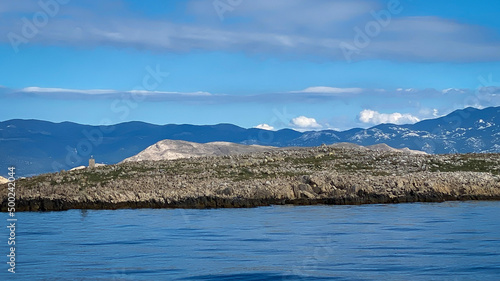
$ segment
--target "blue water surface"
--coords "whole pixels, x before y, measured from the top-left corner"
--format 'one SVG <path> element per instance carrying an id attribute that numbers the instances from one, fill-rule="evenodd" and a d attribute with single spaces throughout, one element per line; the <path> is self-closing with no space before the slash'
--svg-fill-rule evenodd
<path id="1" fill-rule="evenodd" d="M 5 228 L 4 261 L 0 275 L 0 280 L 500 280 L 500 202 L 447 202 L 384 205 L 340 206 L 277 206 L 246 209 L 183 210 L 179 209 L 97 210 L 73 210 L 61 212 L 19 212 L 16 233 L 16 274 L 7 273 L 8 232 Z"/>

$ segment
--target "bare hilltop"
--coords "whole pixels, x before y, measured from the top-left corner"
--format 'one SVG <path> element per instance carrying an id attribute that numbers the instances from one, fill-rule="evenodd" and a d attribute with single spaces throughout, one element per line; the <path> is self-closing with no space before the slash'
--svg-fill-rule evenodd
<path id="1" fill-rule="evenodd" d="M 184 158 L 190 158 L 206 156 L 211 156 L 230 155 L 266 151 L 276 148 L 274 147 L 255 145 L 245 145 L 227 142 L 212 142 L 204 144 L 178 140 L 163 140 L 153 145 L 150 146 L 136 155 L 125 159 L 123 162 L 144 161 L 172 160 Z"/>
<path id="2" fill-rule="evenodd" d="M 1 176 L 0 177 L 0 184 L 8 183 L 9 181 L 5 178 Z"/>
<path id="3" fill-rule="evenodd" d="M 162 154 L 162 150 L 150 151 L 152 155 L 133 158 L 118 164 L 42 175 L 18 180 L 16 184 L 16 211 L 27 211 L 81 209 L 152 208 L 203 208 L 248 207 L 282 204 L 355 204 L 421 202 L 439 202 L 453 200 L 500 200 L 500 154 L 464 154 L 430 155 L 416 151 L 393 149 L 387 146 L 364 147 L 344 143 L 335 145 L 306 148 L 275 148 L 261 147 L 249 153 L 243 149 L 235 153 L 224 153 L 212 156 L 192 155 L 187 158 L 172 160 L 162 160 L 150 157 Z M 6 211 L 7 189 L 3 187 L 0 193 L 2 203 L 2 211 Z"/>

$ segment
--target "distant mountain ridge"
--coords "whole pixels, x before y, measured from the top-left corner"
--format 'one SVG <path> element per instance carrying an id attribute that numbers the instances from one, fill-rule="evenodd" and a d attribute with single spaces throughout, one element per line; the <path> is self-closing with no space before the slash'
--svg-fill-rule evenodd
<path id="1" fill-rule="evenodd" d="M 383 124 L 366 129 L 357 128 L 339 132 L 332 130 L 302 132 L 286 129 L 275 131 L 267 131 L 253 128 L 247 129 L 229 124 L 199 126 L 195 125 L 155 125 L 142 122 L 130 122 L 109 126 L 96 126 L 84 125 L 68 122 L 57 123 L 35 120 L 11 120 L 0 122 L 0 163 L 6 172 L 8 167 L 12 165 L 17 167 L 16 171 L 19 176 L 24 176 L 70 169 L 77 166 L 86 165 L 90 155 L 94 155 L 98 163 L 113 164 L 135 155 L 159 141 L 167 139 L 204 143 L 222 141 L 249 145 L 254 144 L 258 145 L 283 147 L 290 146 L 316 146 L 344 142 L 348 142 L 366 146 L 384 143 L 395 148 L 404 148 L 442 154 L 450 153 L 489 152 L 500 153 L 500 106 L 481 109 L 469 108 L 455 111 L 446 116 L 434 119 L 426 120 L 410 125 Z"/>

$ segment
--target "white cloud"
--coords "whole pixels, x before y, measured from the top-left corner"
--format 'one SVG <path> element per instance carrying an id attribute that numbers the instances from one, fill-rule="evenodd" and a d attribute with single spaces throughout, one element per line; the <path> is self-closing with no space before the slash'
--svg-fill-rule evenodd
<path id="1" fill-rule="evenodd" d="M 364 90 L 360 88 L 341 88 L 329 87 L 321 86 L 317 86 L 315 87 L 310 87 L 298 92 L 299 93 L 311 93 L 332 94 L 356 94 L 360 93 Z"/>
<path id="2" fill-rule="evenodd" d="M 260 124 L 254 127 L 254 128 L 266 130 L 270 130 L 270 131 L 274 130 L 274 127 L 267 124 Z"/>
<path id="3" fill-rule="evenodd" d="M 418 113 L 419 116 L 423 117 L 423 119 L 440 117 L 443 114 L 440 114 L 439 110 L 435 108 L 430 108 L 424 107 L 420 109 Z"/>
<path id="4" fill-rule="evenodd" d="M 401 124 L 408 124 L 408 123 L 412 124 L 420 121 L 421 120 L 417 117 L 407 113 L 405 114 L 398 113 L 394 113 L 390 114 L 380 113 L 376 111 L 366 109 L 361 111 L 359 115 L 359 120 L 364 123 L 371 124 L 380 124 L 384 123 Z"/>
<path id="5" fill-rule="evenodd" d="M 322 127 L 321 125 L 317 123 L 316 119 L 307 117 L 305 116 L 300 116 L 296 118 L 293 118 L 291 121 L 291 125 L 296 128 L 299 129 L 318 129 Z"/>
<path id="6" fill-rule="evenodd" d="M 165 95 L 174 95 L 193 96 L 213 96 L 211 93 L 202 91 L 192 92 L 176 92 L 156 91 L 136 90 L 134 90 L 126 92 L 129 93 L 133 94 L 152 95 L 158 96 Z"/>
<path id="7" fill-rule="evenodd" d="M 35 87 L 16 89 L 6 87 L 0 87 L 0 95 L 7 97 L 39 97 L 62 100 L 117 99 L 130 98 L 153 102 L 171 101 L 192 104 L 246 104 L 250 102 L 264 104 L 282 104 L 284 100 L 289 103 L 325 105 L 330 102 L 335 102 L 336 106 L 351 105 L 387 112 L 406 112 L 412 114 L 381 114 L 375 111 L 370 118 L 369 111 L 363 113 L 364 124 L 375 124 L 383 122 L 402 123 L 413 123 L 419 120 L 445 115 L 455 110 L 470 106 L 481 108 L 493 106 L 500 106 L 500 87 L 481 87 L 477 89 L 469 89 L 455 90 L 444 91 L 440 89 L 414 89 L 388 90 L 363 88 L 359 93 L 357 88 L 310 87 L 299 92 L 263 92 L 247 95 L 211 93 L 204 91 L 185 92 L 173 91 L 147 91 L 139 88 L 135 90 L 126 91 L 111 89 L 72 89 Z M 352 117 L 348 120 L 343 120 L 342 124 L 353 122 L 351 126 L 360 125 Z M 334 127 L 338 127 L 339 122 L 337 117 L 332 123 Z M 326 120 L 322 120 L 322 128 L 327 128 Z M 289 116 L 284 120 L 290 120 L 294 116 Z"/>
<path id="8" fill-rule="evenodd" d="M 20 90 L 23 92 L 30 93 L 65 93 L 86 94 L 90 95 L 101 94 L 113 94 L 118 93 L 117 91 L 113 90 L 102 90 L 98 89 L 86 90 L 68 89 L 60 88 L 51 88 L 31 87 L 27 87 Z"/>
<path id="9" fill-rule="evenodd" d="M 20 93 L 26 93 L 50 96 L 52 95 L 59 98 L 63 95 L 69 98 L 77 96 L 99 96 L 111 98 L 118 98 L 125 94 L 128 95 L 141 95 L 149 97 L 156 97 L 156 98 L 177 96 L 194 97 L 198 97 L 213 96 L 211 93 L 202 91 L 192 92 L 179 92 L 157 91 L 138 90 L 124 91 L 113 90 L 97 89 L 92 89 L 84 90 L 76 89 L 54 88 L 31 87 L 26 87 L 16 92 Z"/>
<path id="10" fill-rule="evenodd" d="M 253 19 L 255 25 L 267 27 L 277 31 L 290 30 L 301 28 L 310 30 L 327 26 L 331 26 L 337 23 L 350 20 L 368 13 L 373 9 L 377 9 L 381 6 L 373 1 L 365 0 L 309 0 L 305 1 L 301 0 L 253 0 L 249 1 L 221 1 L 224 2 L 236 2 L 233 9 L 225 14 L 225 18 L 245 17 Z M 188 7 L 191 12 L 199 16 L 211 18 L 214 17 L 214 13 L 213 1 L 199 0 L 191 0 Z"/>
<path id="11" fill-rule="evenodd" d="M 184 1 L 186 6 L 178 9 L 178 15 L 193 20 L 181 22 L 173 18 L 144 18 L 140 11 L 133 11 L 117 1 L 94 1 L 90 4 L 81 5 L 73 1 L 61 7 L 58 14 L 34 37 L 29 40 L 29 44 L 78 46 L 83 47 L 106 46 L 143 49 L 166 52 L 184 52 L 193 50 L 222 51 L 305 56 L 310 57 L 313 53 L 316 57 L 345 61 L 344 52 L 340 46 L 341 43 L 354 44 L 354 38 L 361 36 L 352 30 L 355 26 L 364 31 L 366 25 L 374 20 L 371 11 L 379 11 L 385 8 L 379 1 L 357 0 L 312 0 L 308 1 L 292 0 L 261 0 L 243 1 L 225 14 L 237 23 L 221 23 L 213 6 L 213 1 L 197 0 Z M 372 40 L 368 48 L 362 50 L 354 56 L 353 60 L 379 59 L 413 61 L 467 62 L 500 60 L 500 43 L 498 32 L 484 26 L 462 23 L 457 20 L 426 16 L 412 17 L 394 17 L 388 26 L 383 28 L 383 35 Z M 0 10 L 0 34 L 12 33 L 21 34 L 24 22 L 19 20 L 23 15 L 44 11 L 34 1 L 19 0 L 15 1 L 3 1 Z M 0 43 L 11 43 L 8 36 L 0 36 Z"/>

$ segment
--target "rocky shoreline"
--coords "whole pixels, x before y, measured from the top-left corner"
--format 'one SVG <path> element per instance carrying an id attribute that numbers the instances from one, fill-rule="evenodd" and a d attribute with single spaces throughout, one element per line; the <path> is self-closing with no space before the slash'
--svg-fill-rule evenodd
<path id="1" fill-rule="evenodd" d="M 212 197 L 190 198 L 182 201 L 169 203 L 154 200 L 148 201 L 133 201 L 114 203 L 103 201 L 82 202 L 68 201 L 61 199 L 46 199 L 39 198 L 19 201 L 21 207 L 17 207 L 16 211 L 62 211 L 74 209 L 103 210 L 130 209 L 139 209 L 143 208 L 154 209 L 172 209 L 176 208 L 185 209 L 237 208 L 250 208 L 277 205 L 294 205 L 298 206 L 317 205 L 351 205 L 374 204 L 393 204 L 402 203 L 431 202 L 438 203 L 450 201 L 500 201 L 500 196 L 468 195 L 452 196 L 440 194 L 430 194 L 428 195 L 420 195 L 392 198 L 388 196 L 380 196 L 376 195 L 363 197 L 330 198 L 322 199 L 229 199 L 217 197 Z"/>
<path id="2" fill-rule="evenodd" d="M 389 151 L 376 151 L 350 145 L 334 145 L 309 148 L 291 148 L 240 155 L 204 157 L 166 161 L 131 162 L 95 168 L 41 175 L 16 181 L 16 211 L 55 211 L 73 209 L 167 208 L 242 208 L 284 204 L 301 205 L 326 204 L 330 205 L 457 201 L 474 200 L 500 200 L 500 154 L 472 154 L 426 155 Z M 3 212 L 7 211 L 7 187 L 0 191 Z"/>

